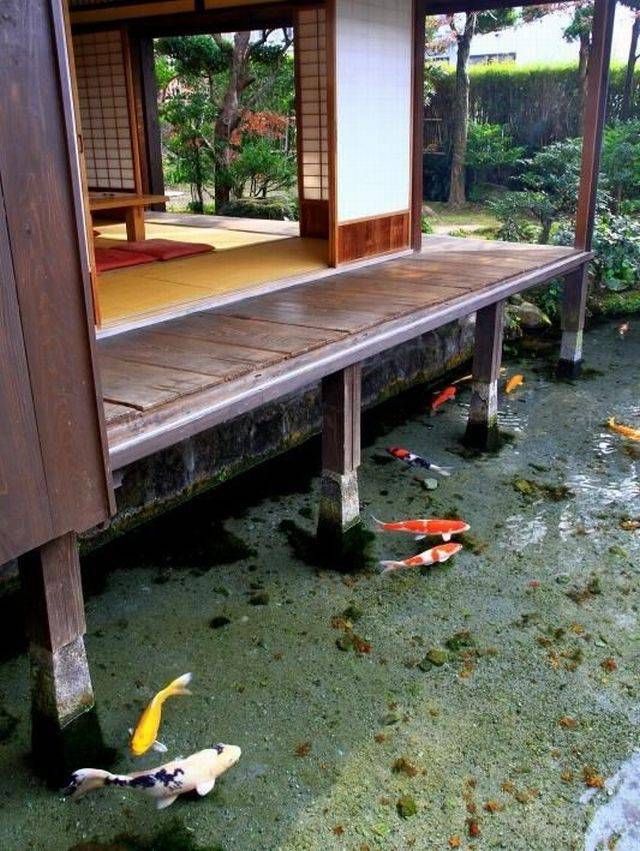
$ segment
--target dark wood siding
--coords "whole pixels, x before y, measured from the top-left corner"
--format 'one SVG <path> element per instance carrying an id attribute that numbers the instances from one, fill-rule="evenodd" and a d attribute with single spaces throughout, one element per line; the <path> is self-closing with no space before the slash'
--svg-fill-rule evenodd
<path id="1" fill-rule="evenodd" d="M 0 390 L 2 430 L 0 465 L 10 497 L 0 496 L 1 503 L 10 502 L 10 511 L 0 511 L 0 562 L 69 531 L 82 531 L 106 519 L 114 505 L 106 460 L 103 415 L 99 405 L 94 366 L 92 317 L 86 241 L 65 39 L 65 25 L 59 0 L 4 0 L 0 22 L 0 179 L 3 197 L 0 237 L 3 325 L 2 331 L 3 375 Z"/>

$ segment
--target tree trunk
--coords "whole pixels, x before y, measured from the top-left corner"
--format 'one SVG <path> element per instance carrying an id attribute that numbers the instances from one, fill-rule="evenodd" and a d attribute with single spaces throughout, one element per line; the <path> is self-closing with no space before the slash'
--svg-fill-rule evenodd
<path id="1" fill-rule="evenodd" d="M 450 206 L 458 207 L 466 202 L 465 184 L 465 165 L 467 142 L 469 102 L 469 86 L 468 63 L 472 38 L 475 32 L 477 17 L 477 13 L 472 12 L 466 14 L 465 28 L 462 34 L 457 37 L 457 57 L 456 80 L 453 104 L 452 131 L 452 158 L 450 188 L 448 202 Z"/>
<path id="2" fill-rule="evenodd" d="M 621 107 L 620 119 L 627 120 L 631 117 L 632 98 L 633 94 L 635 65 L 638 57 L 637 52 L 640 33 L 640 12 L 636 12 L 633 25 L 624 86 Z"/>
<path id="3" fill-rule="evenodd" d="M 581 104 L 580 113 L 580 123 L 579 127 L 581 136 L 583 132 L 584 112 L 584 108 L 587 98 L 588 70 L 591 43 L 590 40 L 590 33 L 581 33 L 579 40 L 579 58 L 578 73 L 580 88 Z"/>
<path id="4" fill-rule="evenodd" d="M 247 72 L 251 48 L 250 44 L 251 32 L 236 32 L 234 36 L 234 45 L 229 72 L 229 80 L 221 108 L 215 123 L 214 130 L 215 164 L 216 168 L 215 183 L 215 200 L 216 212 L 229 201 L 231 184 L 228 178 L 228 171 L 233 158 L 233 150 L 231 144 L 232 133 L 237 129 L 241 119 L 240 94 L 252 80 Z"/>

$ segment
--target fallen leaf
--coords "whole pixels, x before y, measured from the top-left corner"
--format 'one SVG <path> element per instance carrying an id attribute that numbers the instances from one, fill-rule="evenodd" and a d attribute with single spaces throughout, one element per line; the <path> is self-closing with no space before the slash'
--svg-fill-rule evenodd
<path id="1" fill-rule="evenodd" d="M 618 668 L 617 662 L 611 657 L 609 657 L 604 659 L 601 663 L 601 667 L 608 672 L 615 672 Z"/>
<path id="2" fill-rule="evenodd" d="M 488 800 L 484 805 L 485 811 L 492 813 L 500 812 L 504 809 L 504 805 L 500 802 L 496 800 Z"/>
<path id="3" fill-rule="evenodd" d="M 453 835 L 448 839 L 448 844 L 450 848 L 460 848 L 462 844 L 462 841 L 459 835 Z"/>
<path id="4" fill-rule="evenodd" d="M 570 716 L 563 716 L 558 720 L 558 724 L 565 729 L 574 730 L 578 727 L 578 721 L 574 718 Z"/>
<path id="5" fill-rule="evenodd" d="M 310 752 L 312 747 L 311 742 L 305 742 L 299 743 L 296 747 L 294 752 L 297 757 L 304 757 L 308 756 Z"/>
<path id="6" fill-rule="evenodd" d="M 583 779 L 586 785 L 590 788 L 600 789 L 604 787 L 604 779 L 602 775 L 598 774 L 595 768 L 591 766 L 584 766 L 582 773 Z"/>

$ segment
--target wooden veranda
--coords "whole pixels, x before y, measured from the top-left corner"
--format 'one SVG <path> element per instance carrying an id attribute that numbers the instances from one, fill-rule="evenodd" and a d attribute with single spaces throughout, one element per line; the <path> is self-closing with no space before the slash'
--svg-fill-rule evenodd
<path id="1" fill-rule="evenodd" d="M 580 271 L 591 255 L 580 249 L 433 236 L 425 238 L 422 252 L 271 293 L 237 301 L 218 309 L 193 314 L 98 342 L 98 354 L 112 468 L 116 470 L 209 428 L 420 334 L 484 308 L 535 285 Z"/>

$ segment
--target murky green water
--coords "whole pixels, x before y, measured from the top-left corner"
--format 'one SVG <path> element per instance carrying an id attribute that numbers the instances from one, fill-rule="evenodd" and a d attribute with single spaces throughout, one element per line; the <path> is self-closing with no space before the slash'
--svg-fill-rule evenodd
<path id="1" fill-rule="evenodd" d="M 465 419 L 468 389 L 433 418 L 425 415 L 429 396 L 417 394 L 369 416 L 360 484 L 365 511 L 386 519 L 459 514 L 473 526 L 467 549 L 453 561 L 424 573 L 343 575 L 294 560 L 280 522 L 286 519 L 311 532 L 318 484 L 312 451 L 286 457 L 260 477 L 249 476 L 221 497 L 205 498 L 162 520 L 153 530 L 103 553 L 92 569 L 115 568 L 87 602 L 88 647 L 105 738 L 121 752 L 115 768 L 125 771 L 162 762 L 154 754 L 134 764 L 126 752 L 127 730 L 155 689 L 183 671 L 194 671 L 193 695 L 166 704 L 161 735 L 172 756 L 185 755 L 219 741 L 241 745 L 243 758 L 206 799 L 180 801 L 160 814 L 141 793 L 110 788 L 72 803 L 46 790 L 28 771 L 27 668 L 23 656 L 0 665 L 0 705 L 18 724 L 8 723 L 0 749 L 0 847 L 45 849 L 94 848 L 124 833 L 140 838 L 119 848 L 220 847 L 224 849 L 444 849 L 451 847 L 523 849 L 596 849 L 618 835 L 617 850 L 640 848 L 640 768 L 634 752 L 638 742 L 640 633 L 638 614 L 640 532 L 620 528 L 621 519 L 640 515 L 637 449 L 605 431 L 606 416 L 640 425 L 637 364 L 640 360 L 640 326 L 620 341 L 612 324 L 593 330 L 587 340 L 587 362 L 601 373 L 572 384 L 550 381 L 543 360 L 507 361 L 509 372 L 523 371 L 526 385 L 501 403 L 501 425 L 516 436 L 497 456 L 467 460 L 455 452 Z M 401 463 L 383 460 L 385 446 L 402 445 L 454 469 L 430 494 Z M 375 558 L 399 558 L 419 551 L 409 537 L 380 535 L 375 539 Z M 349 607 L 360 650 L 340 650 L 335 642 L 345 636 L 341 614 Z M 428 654 L 432 650 L 448 650 L 442 667 L 423 662 Z M 206 568 L 227 558 L 232 546 L 240 561 Z M 609 791 L 588 787 L 610 778 Z M 572 494 L 544 489 L 566 484 Z M 247 549 L 224 536 L 231 531 Z M 212 628 L 213 617 L 230 621 Z"/>

